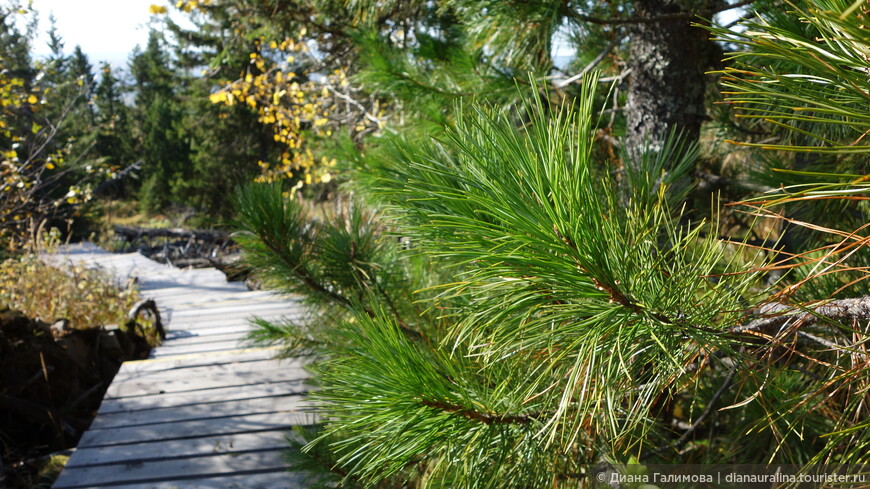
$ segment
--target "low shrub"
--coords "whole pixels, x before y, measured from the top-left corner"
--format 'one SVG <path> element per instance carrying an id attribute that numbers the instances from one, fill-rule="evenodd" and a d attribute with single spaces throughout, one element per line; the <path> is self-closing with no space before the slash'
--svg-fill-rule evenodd
<path id="1" fill-rule="evenodd" d="M 50 323 L 63 319 L 67 321 L 70 328 L 78 329 L 124 323 L 128 312 L 138 299 L 138 291 L 133 283 L 120 284 L 103 270 L 88 269 L 80 265 L 59 266 L 47 263 L 33 253 L 5 260 L 0 266 L 0 305 L 22 312 L 29 317 L 37 318 Z"/>

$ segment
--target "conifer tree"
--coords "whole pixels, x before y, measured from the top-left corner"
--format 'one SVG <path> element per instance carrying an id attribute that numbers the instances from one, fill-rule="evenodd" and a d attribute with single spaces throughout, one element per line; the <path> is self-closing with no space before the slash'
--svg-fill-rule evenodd
<path id="1" fill-rule="evenodd" d="M 790 187 L 747 205 L 748 212 L 776 217 L 775 206 L 843 197 L 864 222 L 857 229 L 805 226 L 821 233 L 827 244 L 784 263 L 775 249 L 720 236 L 717 222 L 688 219 L 681 212 L 687 193 L 675 183 L 693 167 L 698 148 L 672 137 L 638 152 L 624 151 L 627 196 L 595 152 L 595 88 L 596 76 L 585 77 L 576 106 L 556 107 L 526 94 L 518 111 L 483 102 L 461 106 L 441 137 L 426 141 L 399 136 L 355 161 L 349 189 L 367 200 L 346 202 L 315 220 L 278 185 L 249 187 L 239 194 L 240 237 L 248 260 L 271 286 L 305 295 L 313 310 L 308 320 L 274 324 L 261 321 L 256 340 L 284 345 L 289 353 L 312 353 L 318 391 L 313 394 L 322 423 L 297 456 L 298 467 L 314 471 L 323 487 L 584 487 L 597 466 L 629 471 L 625 463 L 844 463 L 866 463 L 870 439 L 865 410 L 870 377 L 865 348 L 870 325 L 866 225 L 866 175 L 814 175 L 830 181 L 813 186 Z M 733 74 L 734 104 L 758 108 L 775 125 L 807 122 L 844 132 L 849 145 L 839 144 L 828 132 L 789 127 L 802 136 L 826 136 L 812 148 L 850 160 L 862 139 L 868 81 L 861 60 L 868 45 L 861 2 L 814 0 L 811 9 L 792 8 L 788 25 L 759 23 L 741 40 L 751 44 L 758 33 L 768 36 Z M 799 30 L 813 23 L 840 34 L 805 38 Z M 761 61 L 774 56 L 803 71 L 781 71 Z M 785 266 L 791 271 L 771 286 L 764 275 Z M 856 60 L 856 66 L 831 63 L 828 57 Z M 801 50 L 818 48 L 821 54 L 805 59 Z M 813 115 L 795 109 L 798 98 Z"/>
<path id="2" fill-rule="evenodd" d="M 74 47 L 72 55 L 65 54 L 63 40 L 55 33 L 51 33 L 52 37 L 53 52 L 42 69 L 49 87 L 44 96 L 46 103 L 45 117 L 49 120 L 63 121 L 57 126 L 58 133 L 55 138 L 57 150 L 61 147 L 74 159 L 71 163 L 80 169 L 63 177 L 68 184 L 83 178 L 94 179 L 97 175 L 88 175 L 87 166 L 94 172 L 99 165 L 99 157 L 94 148 L 95 132 L 95 121 L 94 99 L 96 84 L 93 69 L 87 56 L 79 46 Z"/>
<path id="3" fill-rule="evenodd" d="M 226 197 L 240 182 L 251 181 L 262 170 L 257 162 L 276 161 L 280 152 L 280 145 L 274 140 L 272 130 L 259 122 L 258 112 L 247 104 L 226 105 L 213 103 L 209 98 L 217 87 L 235 80 L 249 69 L 257 70 L 252 66 L 250 54 L 255 50 L 255 43 L 240 36 L 228 35 L 236 17 L 226 9 L 214 7 L 206 18 L 196 18 L 196 30 L 190 30 L 176 24 L 169 18 L 165 20 L 168 32 L 172 35 L 176 70 L 184 90 L 183 98 L 184 116 L 182 123 L 188 129 L 191 142 L 191 175 L 185 182 L 184 200 L 198 209 L 207 210 L 211 218 L 229 218 L 232 212 L 232 204 Z"/>
<path id="4" fill-rule="evenodd" d="M 135 82 L 135 100 L 138 116 L 142 161 L 142 186 L 139 191 L 140 202 L 144 210 L 153 212 L 161 210 L 176 199 L 185 180 L 190 174 L 190 149 L 181 124 L 182 116 L 174 74 L 169 56 L 164 47 L 162 37 L 157 31 L 151 31 L 145 51 L 134 51 L 130 64 L 130 69 Z"/>
<path id="5" fill-rule="evenodd" d="M 70 58 L 69 63 L 70 78 L 74 79 L 83 89 L 82 98 L 83 101 L 82 106 L 86 121 L 93 127 L 95 120 L 94 101 L 93 100 L 96 88 L 96 81 L 92 66 L 86 54 L 82 51 L 81 46 L 76 45 Z"/>
<path id="6" fill-rule="evenodd" d="M 135 150 L 133 126 L 130 120 L 131 110 L 123 100 L 123 95 L 126 89 L 121 79 L 116 76 L 116 72 L 109 63 L 103 62 L 100 67 L 101 75 L 99 83 L 95 86 L 94 103 L 96 107 L 94 152 L 105 160 L 106 165 L 114 172 L 125 170 L 140 160 Z M 126 187 L 131 184 L 127 181 L 123 181 L 119 184 Z M 114 190 L 123 195 L 120 187 Z"/>

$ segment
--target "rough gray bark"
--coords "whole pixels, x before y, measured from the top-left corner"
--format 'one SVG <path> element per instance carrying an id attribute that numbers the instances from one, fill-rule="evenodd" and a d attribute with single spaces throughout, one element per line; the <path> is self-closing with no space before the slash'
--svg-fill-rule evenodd
<path id="1" fill-rule="evenodd" d="M 636 0 L 637 16 L 641 18 L 659 18 L 673 14 L 687 14 L 681 20 L 660 20 L 636 23 L 632 31 L 631 54 L 631 82 L 628 99 L 626 144 L 630 154 L 638 154 L 645 143 L 655 146 L 665 138 L 671 128 L 680 130 L 688 141 L 697 141 L 701 124 L 705 116 L 704 96 L 705 88 L 704 71 L 707 59 L 708 36 L 705 30 L 691 26 L 689 19 L 696 10 L 688 10 L 693 2 L 682 0 Z"/>

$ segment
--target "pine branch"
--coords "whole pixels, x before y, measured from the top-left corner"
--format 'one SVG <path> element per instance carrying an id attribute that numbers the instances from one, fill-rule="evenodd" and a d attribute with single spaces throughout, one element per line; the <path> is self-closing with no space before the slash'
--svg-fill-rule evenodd
<path id="1" fill-rule="evenodd" d="M 624 293 L 619 289 L 600 280 L 589 272 L 582 262 L 575 257 L 575 262 L 578 268 L 589 277 L 594 284 L 595 288 L 607 294 L 610 302 L 618 304 L 623 307 L 640 316 L 645 314 L 665 324 L 683 326 L 710 333 L 719 333 L 716 329 L 701 326 L 692 324 L 672 318 L 667 315 L 657 311 L 642 307 L 641 305 L 634 302 Z M 574 251 L 578 250 L 577 246 L 572 240 L 561 233 L 557 225 L 553 225 L 553 229 L 559 239 Z"/>
<path id="2" fill-rule="evenodd" d="M 505 414 L 501 415 L 492 413 L 484 413 L 470 409 L 461 406 L 440 401 L 434 401 L 423 399 L 420 403 L 426 406 L 441 410 L 446 412 L 455 413 L 468 419 L 481 422 L 488 425 L 499 424 L 527 424 L 536 421 L 541 413 L 534 413 L 523 415 L 517 415 Z"/>
<path id="3" fill-rule="evenodd" d="M 350 310 L 354 309 L 353 302 L 346 297 L 326 287 L 314 279 L 308 270 L 300 264 L 291 262 L 283 253 L 281 253 L 279 248 L 263 240 L 263 244 L 267 246 L 277 257 L 291 268 L 293 272 L 302 283 L 311 290 L 316 293 L 326 297 L 339 305 L 344 307 Z M 398 314 L 398 312 L 393 304 L 391 304 L 395 318 L 400 329 L 411 339 L 420 340 L 425 340 L 428 344 L 428 340 L 423 334 L 407 325 Z M 362 312 L 370 317 L 374 318 L 376 315 L 370 308 L 362 307 Z"/>
<path id="4" fill-rule="evenodd" d="M 281 247 L 271 242 L 271 240 L 261 239 L 261 242 L 280 260 L 290 267 L 292 271 L 303 284 L 313 291 L 330 299 L 338 304 L 352 310 L 352 302 L 345 297 L 329 289 L 314 279 L 308 270 L 300 264 L 292 262 L 281 250 Z"/>

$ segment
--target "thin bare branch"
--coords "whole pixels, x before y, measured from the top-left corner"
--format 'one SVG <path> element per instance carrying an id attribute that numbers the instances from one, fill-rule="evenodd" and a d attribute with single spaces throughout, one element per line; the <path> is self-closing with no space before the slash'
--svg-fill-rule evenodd
<path id="1" fill-rule="evenodd" d="M 578 73 L 564 80 L 559 80 L 554 82 L 554 87 L 558 89 L 564 88 L 564 87 L 580 80 L 593 69 L 610 54 L 615 47 L 626 37 L 621 35 L 616 37 L 588 64 Z"/>
<path id="2" fill-rule="evenodd" d="M 796 321 L 804 327 L 814 325 L 822 321 L 844 322 L 859 321 L 870 321 L 870 295 L 862 297 L 836 300 L 824 302 L 814 305 L 797 306 L 780 303 L 769 303 L 760 307 L 757 312 L 760 317 L 747 323 L 735 326 L 730 331 L 734 333 L 778 329 L 790 321 Z"/>

